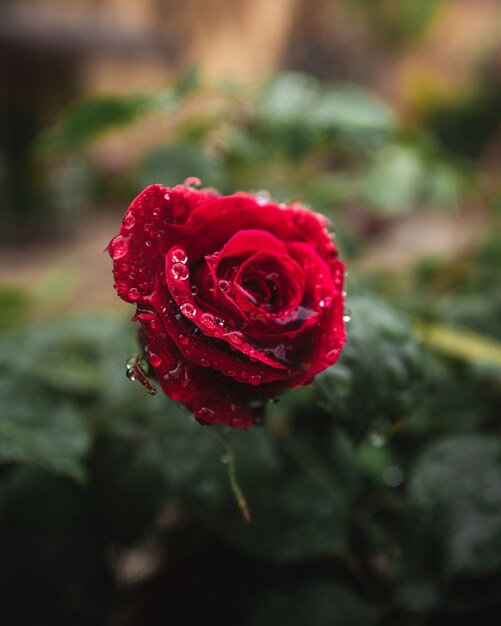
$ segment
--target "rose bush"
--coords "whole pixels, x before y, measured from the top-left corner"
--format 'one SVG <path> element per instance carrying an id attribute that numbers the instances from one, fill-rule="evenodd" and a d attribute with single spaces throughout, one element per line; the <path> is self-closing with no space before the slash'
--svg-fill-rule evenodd
<path id="1" fill-rule="evenodd" d="M 199 421 L 248 428 L 257 420 L 260 401 L 274 397 L 286 389 L 308 383 L 313 377 L 336 361 L 345 342 L 343 281 L 344 266 L 328 233 L 326 218 L 297 204 L 277 204 L 264 197 L 239 193 L 221 198 L 214 190 L 197 190 L 188 184 L 167 188 L 157 184 L 148 187 L 133 201 L 126 213 L 119 234 L 109 244 L 117 293 L 125 301 L 136 304 L 137 311 L 133 319 L 139 322 L 146 336 L 148 359 L 164 392 L 190 409 Z"/>

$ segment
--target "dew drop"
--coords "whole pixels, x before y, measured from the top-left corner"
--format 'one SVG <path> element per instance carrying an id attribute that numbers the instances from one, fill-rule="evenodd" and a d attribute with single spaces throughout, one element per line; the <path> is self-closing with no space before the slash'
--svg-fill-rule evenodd
<path id="1" fill-rule="evenodd" d="M 200 320 L 203 325 L 212 330 L 215 326 L 215 320 L 214 316 L 210 313 L 204 313 L 200 316 Z"/>
<path id="2" fill-rule="evenodd" d="M 177 280 L 186 280 L 189 276 L 189 269 L 185 264 L 177 262 L 179 263 L 174 263 L 170 269 L 170 272 L 173 278 Z"/>
<path id="3" fill-rule="evenodd" d="M 218 286 L 220 290 L 224 293 L 226 293 L 229 289 L 230 285 L 228 281 L 224 280 L 219 280 L 218 282 Z"/>
<path id="4" fill-rule="evenodd" d="M 326 354 L 324 358 L 325 363 L 330 364 L 332 364 L 336 362 L 339 355 L 340 351 L 339 349 L 333 349 L 326 353 Z"/>
<path id="5" fill-rule="evenodd" d="M 186 346 L 187 345 L 189 344 L 189 340 L 186 336 L 181 334 L 178 338 L 179 343 Z"/>
<path id="6" fill-rule="evenodd" d="M 351 315 L 349 313 L 345 313 L 347 314 L 343 315 L 343 321 L 346 323 L 350 322 L 351 318 Z"/>
<path id="7" fill-rule="evenodd" d="M 201 358 L 200 360 L 200 364 L 204 367 L 208 367 L 210 366 L 210 362 L 209 360 L 205 358 Z"/>
<path id="8" fill-rule="evenodd" d="M 192 295 L 196 296 L 198 292 L 198 287 L 194 285 L 191 287 L 191 291 Z"/>
<path id="9" fill-rule="evenodd" d="M 150 364 L 154 367 L 158 367 L 162 362 L 162 361 L 161 357 L 154 353 L 150 353 L 149 356 L 149 360 Z"/>
<path id="10" fill-rule="evenodd" d="M 129 270 L 129 265 L 125 263 L 124 262 L 121 266 L 121 271 L 126 272 Z"/>
<path id="11" fill-rule="evenodd" d="M 171 253 L 170 257 L 172 262 L 175 263 L 185 263 L 188 259 L 187 255 L 184 249 L 180 248 L 175 248 Z"/>
<path id="12" fill-rule="evenodd" d="M 184 184 L 184 186 L 191 187 L 197 189 L 201 188 L 202 184 L 202 181 L 197 177 L 192 176 L 185 179 Z"/>
<path id="13" fill-rule="evenodd" d="M 256 385 L 260 383 L 262 377 L 258 374 L 255 374 L 250 376 L 249 381 L 252 384 Z"/>
<path id="14" fill-rule="evenodd" d="M 121 258 L 127 254 L 129 246 L 127 239 L 121 236 L 118 236 L 111 242 L 110 247 L 111 255 L 114 260 Z"/>
<path id="15" fill-rule="evenodd" d="M 268 191 L 264 190 L 260 190 L 256 192 L 255 197 L 258 204 L 262 206 L 263 205 L 267 204 L 270 200 L 270 195 Z"/>
<path id="16" fill-rule="evenodd" d="M 147 222 L 147 223 L 144 224 L 143 227 L 144 232 L 149 233 L 153 231 L 154 227 L 152 223 Z"/>
<path id="17" fill-rule="evenodd" d="M 227 374 L 229 377 L 233 377 L 236 376 L 236 371 L 232 370 L 228 370 L 227 373 Z"/>
<path id="18" fill-rule="evenodd" d="M 231 331 L 233 332 L 226 333 L 222 336 L 226 339 L 232 343 L 236 345 L 239 345 L 243 343 L 243 335 L 241 332 L 237 331 Z"/>
<path id="19" fill-rule="evenodd" d="M 129 289 L 128 294 L 129 299 L 133 300 L 133 301 L 137 300 L 140 296 L 138 289 L 133 287 L 134 288 Z"/>
<path id="20" fill-rule="evenodd" d="M 135 218 L 132 213 L 127 213 L 123 221 L 123 227 L 127 230 L 129 230 L 133 228 L 136 222 Z"/>
<path id="21" fill-rule="evenodd" d="M 134 381 L 136 380 L 136 376 L 135 367 L 132 365 L 127 364 L 126 367 L 126 376 L 130 381 Z"/>
<path id="22" fill-rule="evenodd" d="M 195 417 L 196 417 L 205 421 L 212 419 L 215 415 L 215 412 L 211 409 L 207 407 L 200 407 L 202 408 L 198 409 L 194 412 Z"/>
<path id="23" fill-rule="evenodd" d="M 147 247 L 151 247 L 152 245 L 152 241 L 150 240 L 146 240 L 145 244 Z"/>
<path id="24" fill-rule="evenodd" d="M 319 307 L 322 308 L 328 308 L 332 303 L 332 298 L 328 296 L 327 297 L 319 301 Z"/>
<path id="25" fill-rule="evenodd" d="M 191 303 L 187 302 L 188 303 L 184 303 L 180 306 L 180 310 L 183 314 L 184 315 L 189 318 L 194 318 L 196 315 L 197 310 L 196 309 Z"/>
<path id="26" fill-rule="evenodd" d="M 164 198 L 167 202 L 169 202 L 171 198 L 170 199 L 170 195 L 169 193 L 165 193 Z"/>

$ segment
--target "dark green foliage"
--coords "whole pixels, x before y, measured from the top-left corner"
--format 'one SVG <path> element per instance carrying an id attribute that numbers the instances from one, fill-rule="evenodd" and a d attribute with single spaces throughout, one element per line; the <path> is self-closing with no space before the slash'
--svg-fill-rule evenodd
<path id="1" fill-rule="evenodd" d="M 347 300 L 351 313 L 347 344 L 338 363 L 318 376 L 316 382 L 322 403 L 336 418 L 340 418 L 346 423 L 346 427 L 357 436 L 364 435 L 370 426 L 381 429 L 389 428 L 392 422 L 405 417 L 419 404 L 425 367 L 423 355 L 409 324 L 401 314 L 376 298 L 354 295 Z"/>

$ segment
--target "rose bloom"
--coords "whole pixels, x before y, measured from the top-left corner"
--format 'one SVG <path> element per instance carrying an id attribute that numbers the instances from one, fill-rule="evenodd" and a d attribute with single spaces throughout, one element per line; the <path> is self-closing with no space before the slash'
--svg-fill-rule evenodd
<path id="1" fill-rule="evenodd" d="M 137 307 L 133 320 L 139 322 L 146 336 L 148 359 L 164 392 L 171 398 L 185 404 L 200 422 L 246 428 L 259 421 L 259 407 L 285 390 L 309 383 L 315 375 L 335 363 L 345 342 L 343 281 L 344 266 L 327 231 L 327 218 L 296 204 L 288 205 L 271 202 L 261 194 L 254 196 L 243 193 L 222 197 L 212 190 L 195 190 L 188 179 L 184 185 L 168 188 L 158 185 L 149 186 L 132 203 L 126 213 L 119 234 L 109 244 L 118 296 Z"/>

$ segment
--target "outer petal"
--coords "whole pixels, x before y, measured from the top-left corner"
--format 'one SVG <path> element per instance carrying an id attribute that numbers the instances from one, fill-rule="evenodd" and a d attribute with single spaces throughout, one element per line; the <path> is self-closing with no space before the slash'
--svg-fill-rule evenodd
<path id="1" fill-rule="evenodd" d="M 252 427 L 252 408 L 245 402 L 246 396 L 238 384 L 231 381 L 227 384 L 227 379 L 213 370 L 198 366 L 184 359 L 170 340 L 165 328 L 158 325 L 162 323 L 159 317 L 148 314 L 139 314 L 138 319 L 147 335 L 150 358 L 155 364 L 154 369 L 162 389 L 169 397 L 182 403 L 199 419 L 210 424 L 220 423 L 242 428 Z"/>
<path id="2" fill-rule="evenodd" d="M 183 224 L 187 221 L 194 210 L 205 202 L 214 200 L 214 194 L 196 190 L 180 185 L 171 190 L 160 185 L 151 185 L 135 198 L 125 215 L 119 235 L 110 242 L 108 249 L 114 263 L 113 269 L 118 295 L 127 302 L 142 302 L 151 295 L 158 267 L 162 265 L 165 252 L 182 239 Z"/>

